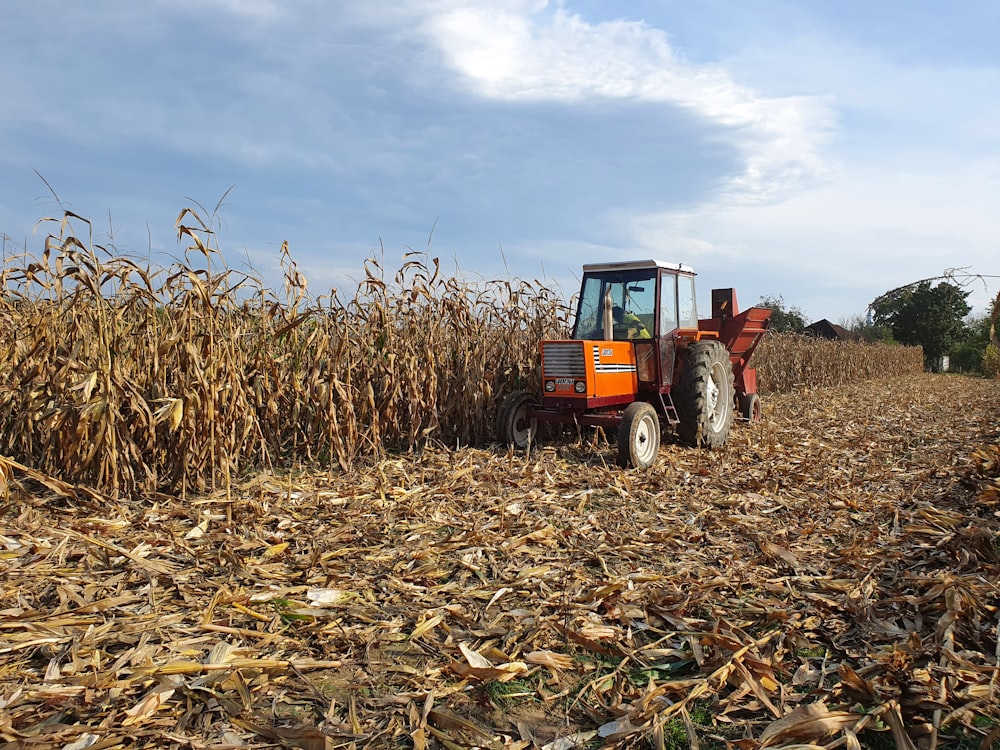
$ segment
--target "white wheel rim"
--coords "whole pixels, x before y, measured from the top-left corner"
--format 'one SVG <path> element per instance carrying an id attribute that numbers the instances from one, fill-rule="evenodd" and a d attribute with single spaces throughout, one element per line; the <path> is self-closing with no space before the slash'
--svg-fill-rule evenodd
<path id="1" fill-rule="evenodd" d="M 635 437 L 635 445 L 636 459 L 643 464 L 648 464 L 653 455 L 655 443 L 652 430 L 659 426 L 654 426 L 652 418 L 647 416 L 641 419 L 637 425 Z"/>
<path id="2" fill-rule="evenodd" d="M 718 384 L 725 376 L 720 364 L 714 364 L 711 370 L 706 389 L 708 412 L 708 422 L 713 431 L 719 431 L 725 423 L 727 405 L 725 399 L 720 399 L 721 390 Z"/>
<path id="3" fill-rule="evenodd" d="M 527 445 L 532 440 L 536 425 L 535 420 L 527 419 L 528 408 L 530 408 L 526 405 L 517 409 L 514 413 L 512 419 L 512 434 L 514 442 L 517 446 L 522 447 Z"/>

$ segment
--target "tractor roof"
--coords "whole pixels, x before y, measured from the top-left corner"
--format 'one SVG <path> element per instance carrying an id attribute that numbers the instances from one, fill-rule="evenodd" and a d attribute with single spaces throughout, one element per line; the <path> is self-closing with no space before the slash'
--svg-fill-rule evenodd
<path id="1" fill-rule="evenodd" d="M 639 270 L 660 268 L 688 274 L 695 274 L 694 269 L 684 264 L 670 263 L 652 259 L 644 260 L 629 261 L 589 264 L 584 264 L 583 269 L 584 273 L 593 272 Z"/>

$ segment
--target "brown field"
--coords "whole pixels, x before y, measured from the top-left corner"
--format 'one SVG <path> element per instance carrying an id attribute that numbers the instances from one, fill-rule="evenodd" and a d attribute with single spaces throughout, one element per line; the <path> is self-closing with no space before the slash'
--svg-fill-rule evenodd
<path id="1" fill-rule="evenodd" d="M 1000 577 L 1000 381 L 923 374 L 879 382 L 803 390 L 766 399 L 766 422 L 737 425 L 726 449 L 709 453 L 667 443 L 654 470 L 618 470 L 607 443 L 562 441 L 527 456 L 436 445 L 344 472 L 264 474 L 196 499 L 159 498 L 128 504 L 100 501 L 69 487 L 13 486 L 1 525 L 0 734 L 11 748 L 75 747 L 434 747 L 979 747 L 997 746 Z"/>

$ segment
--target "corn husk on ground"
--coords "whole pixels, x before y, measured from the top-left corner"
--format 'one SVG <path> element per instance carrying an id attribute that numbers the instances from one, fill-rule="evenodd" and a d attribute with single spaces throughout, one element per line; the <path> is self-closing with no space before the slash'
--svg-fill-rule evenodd
<path id="1" fill-rule="evenodd" d="M 525 456 L 473 448 L 436 448 L 375 462 L 357 472 L 260 476 L 198 499 L 111 505 L 68 487 L 43 487 L 23 478 L 11 488 L 2 523 L 0 734 L 15 747 L 597 747 L 890 746 L 976 746 L 987 735 L 998 738 L 998 450 L 996 381 L 924 375 L 770 398 L 766 423 L 737 426 L 730 446 L 710 453 L 667 444 L 655 469 L 630 473 L 613 466 L 613 450 L 603 443 L 564 441 Z"/>
<path id="2" fill-rule="evenodd" d="M 17 335 L 0 340 L 0 416 L 5 450 L 0 459 L 0 738 L 12 748 L 637 747 L 992 747 L 1000 740 L 998 609 L 1000 602 L 1000 382 L 920 374 L 908 351 L 838 349 L 851 363 L 827 362 L 841 380 L 818 378 L 824 357 L 780 348 L 828 345 L 771 338 L 759 352 L 764 391 L 795 390 L 766 398 L 764 423 L 737 425 L 725 449 L 706 453 L 667 442 L 651 471 L 621 471 L 603 435 L 562 435 L 524 455 L 497 451 L 487 439 L 494 404 L 505 389 L 532 384 L 536 341 L 565 325 L 565 309 L 544 286 L 503 281 L 476 290 L 440 274 L 434 262 L 418 256 L 388 283 L 375 264 L 352 302 L 308 300 L 294 263 L 285 255 L 288 286 L 280 299 L 227 269 L 213 270 L 206 226 L 184 213 L 180 235 L 193 241 L 187 265 L 156 271 L 60 236 L 41 259 L 7 265 L 0 323 Z M 858 378 L 862 356 L 884 358 L 870 382 Z"/>

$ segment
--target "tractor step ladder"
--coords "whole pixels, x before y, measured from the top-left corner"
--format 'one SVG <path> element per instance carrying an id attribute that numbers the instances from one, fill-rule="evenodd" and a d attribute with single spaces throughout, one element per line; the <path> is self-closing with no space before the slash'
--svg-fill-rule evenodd
<path id="1" fill-rule="evenodd" d="M 671 396 L 669 392 L 666 394 L 660 394 L 661 404 L 665 415 L 669 425 L 673 426 L 679 423 L 679 417 Z"/>

